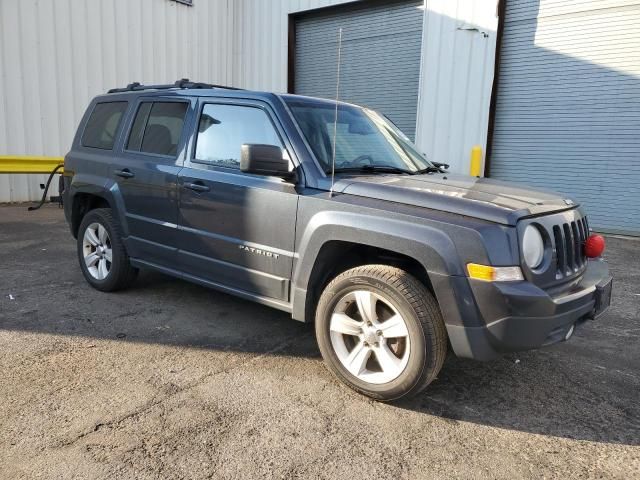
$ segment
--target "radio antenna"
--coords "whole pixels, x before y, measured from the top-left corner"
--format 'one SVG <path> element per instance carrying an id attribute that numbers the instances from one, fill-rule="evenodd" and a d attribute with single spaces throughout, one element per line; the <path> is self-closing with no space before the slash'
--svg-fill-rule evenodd
<path id="1" fill-rule="evenodd" d="M 342 28 L 340 28 L 338 38 L 337 67 L 336 90 L 335 106 L 334 127 L 333 137 L 332 160 L 331 185 L 330 192 L 330 197 L 333 197 L 333 192 L 335 180 L 335 170 L 336 148 L 337 127 L 338 113 L 339 90 L 340 80 L 341 47 L 342 39 Z"/>

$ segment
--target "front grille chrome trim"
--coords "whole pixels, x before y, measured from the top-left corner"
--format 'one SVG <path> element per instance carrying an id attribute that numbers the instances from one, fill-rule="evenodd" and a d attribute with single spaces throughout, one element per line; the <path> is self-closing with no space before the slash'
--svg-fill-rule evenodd
<path id="1" fill-rule="evenodd" d="M 583 248 L 584 242 L 588 236 L 586 228 L 587 222 L 586 217 L 579 217 L 574 220 L 554 225 L 549 233 L 553 239 L 552 244 L 554 252 L 556 279 L 559 280 L 569 277 L 579 272 L 586 264 L 586 257 L 583 252 Z"/>
<path id="2" fill-rule="evenodd" d="M 565 292 L 574 287 L 588 266 L 583 250 L 583 244 L 588 235 L 588 221 L 584 212 L 579 206 L 573 209 L 524 219 L 518 223 L 518 234 L 520 242 L 527 226 L 534 225 L 542 232 L 545 243 L 545 256 L 543 262 L 538 268 L 532 269 L 527 266 L 520 251 L 520 262 L 524 278 L 540 288 L 553 290 L 557 292 Z"/>

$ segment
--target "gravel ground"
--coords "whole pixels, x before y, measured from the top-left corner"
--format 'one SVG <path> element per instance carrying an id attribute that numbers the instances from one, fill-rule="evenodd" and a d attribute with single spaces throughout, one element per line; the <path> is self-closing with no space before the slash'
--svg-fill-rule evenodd
<path id="1" fill-rule="evenodd" d="M 483 364 L 449 357 L 438 379 L 419 397 L 393 405 L 376 403 L 354 393 L 336 382 L 321 363 L 311 326 L 291 321 L 284 313 L 154 273 L 143 273 L 131 290 L 109 295 L 93 290 L 83 281 L 62 211 L 51 205 L 29 214 L 24 206 L 0 206 L 0 478 L 395 478 L 640 478 L 640 241 L 608 238 L 608 257 L 615 279 L 612 309 L 601 320 L 587 323 L 569 342 Z"/>

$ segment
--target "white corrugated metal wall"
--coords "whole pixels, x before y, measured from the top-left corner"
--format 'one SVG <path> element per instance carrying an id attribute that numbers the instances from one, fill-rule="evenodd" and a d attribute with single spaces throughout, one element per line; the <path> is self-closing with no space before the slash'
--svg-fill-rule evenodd
<path id="1" fill-rule="evenodd" d="M 238 87 L 280 92 L 287 92 L 288 41 L 288 14 L 344 3 L 349 0 L 287 0 L 275 1 L 253 0 L 236 0 L 235 5 L 234 34 L 234 79 Z"/>
<path id="2" fill-rule="evenodd" d="M 195 8 L 164 0 L 0 0 L 0 155 L 34 155 L 63 156 L 68 150 L 78 123 L 90 99 L 114 86 L 123 86 L 132 81 L 166 83 L 185 77 L 220 83 L 232 83 L 232 36 L 233 0 L 196 1 Z M 42 194 L 38 184 L 46 180 L 46 175 L 0 175 L 0 202 L 35 200 Z"/>
<path id="3" fill-rule="evenodd" d="M 426 11 L 424 21 L 421 72 L 422 77 L 418 110 L 416 143 L 430 159 L 451 164 L 451 171 L 468 174 L 471 146 L 480 145 L 485 153 L 490 102 L 494 71 L 497 23 L 497 0 L 426 0 Z"/>
<path id="4" fill-rule="evenodd" d="M 135 81 L 154 83 L 171 82 L 182 77 L 243 87 L 284 92 L 287 88 L 288 42 L 288 14 L 346 2 L 342 0 L 195 0 L 191 7 L 164 0 L 0 0 L 0 154 L 63 156 L 68 149 L 78 122 L 90 98 L 112 87 Z M 495 46 L 496 0 L 426 0 L 421 68 L 422 73 L 418 113 L 417 144 L 433 159 L 450 162 L 454 171 L 467 171 L 470 146 L 485 143 Z M 0 202 L 34 200 L 42 194 L 38 186 L 47 177 L 40 175 L 0 175 Z"/>

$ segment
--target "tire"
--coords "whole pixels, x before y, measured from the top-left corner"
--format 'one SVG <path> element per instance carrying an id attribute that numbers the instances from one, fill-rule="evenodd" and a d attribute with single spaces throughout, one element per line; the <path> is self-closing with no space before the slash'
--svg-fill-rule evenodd
<path id="1" fill-rule="evenodd" d="M 436 378 L 443 364 L 447 351 L 447 334 L 438 304 L 433 296 L 423 284 L 404 270 L 384 265 L 366 265 L 351 269 L 339 275 L 326 286 L 318 302 L 315 323 L 317 341 L 323 358 L 330 371 L 340 380 L 358 392 L 380 401 L 391 401 L 417 394 Z M 404 328 L 396 316 L 401 316 Z"/>
<path id="2" fill-rule="evenodd" d="M 77 242 L 77 252 L 81 270 L 85 278 L 90 285 L 100 291 L 111 292 L 126 288 L 135 280 L 138 270 L 131 266 L 129 258 L 123 243 L 119 227 L 112 214 L 111 210 L 107 208 L 100 208 L 89 211 L 83 218 L 78 231 Z"/>

